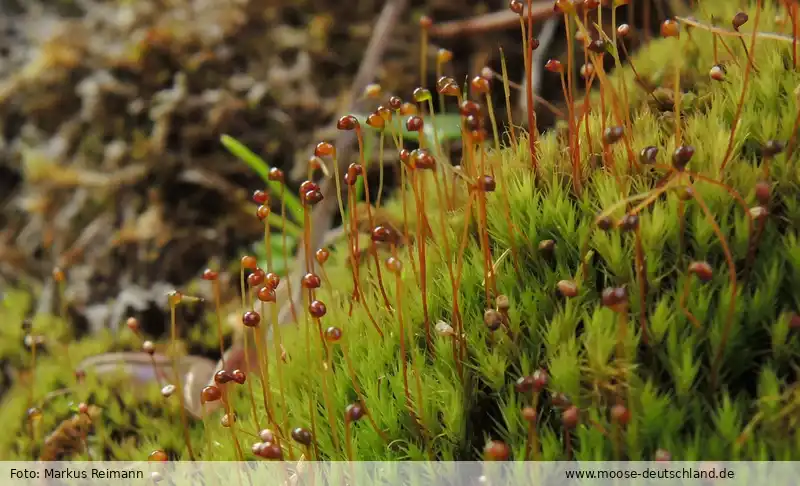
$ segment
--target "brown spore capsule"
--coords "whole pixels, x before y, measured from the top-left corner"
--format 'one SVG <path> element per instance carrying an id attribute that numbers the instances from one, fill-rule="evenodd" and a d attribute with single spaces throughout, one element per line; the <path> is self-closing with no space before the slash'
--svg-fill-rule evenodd
<path id="1" fill-rule="evenodd" d="M 386 266 L 388 270 L 396 275 L 400 274 L 403 266 L 401 260 L 393 256 L 386 259 Z"/>
<path id="2" fill-rule="evenodd" d="M 461 93 L 458 85 L 455 81 L 451 81 L 443 86 L 438 90 L 441 95 L 452 97 L 458 97 Z"/>
<path id="3" fill-rule="evenodd" d="M 582 78 L 587 79 L 591 77 L 595 73 L 595 69 L 592 63 L 586 63 L 581 66 L 580 70 L 580 74 Z"/>
<path id="4" fill-rule="evenodd" d="M 557 284 L 557 290 L 559 294 L 566 298 L 573 298 L 577 296 L 579 292 L 577 284 L 571 280 L 560 280 Z"/>
<path id="5" fill-rule="evenodd" d="M 767 208 L 763 206 L 756 206 L 749 209 L 750 217 L 757 221 L 761 221 L 765 219 L 770 214 Z"/>
<path id="6" fill-rule="evenodd" d="M 629 36 L 631 32 L 631 28 L 629 24 L 623 23 L 624 24 L 620 24 L 617 28 L 617 35 L 621 38 L 625 38 Z"/>
<path id="7" fill-rule="evenodd" d="M 567 395 L 561 392 L 556 392 L 551 396 L 551 400 L 553 404 L 553 406 L 558 407 L 567 407 L 571 405 L 571 401 Z"/>
<path id="8" fill-rule="evenodd" d="M 231 425 L 237 421 L 237 417 L 236 413 L 227 413 L 222 415 L 220 422 L 223 427 L 227 428 L 231 427 Z"/>
<path id="9" fill-rule="evenodd" d="M 261 268 L 256 268 L 247 278 L 247 282 L 249 286 L 254 288 L 260 286 L 264 282 L 265 278 L 265 273 Z"/>
<path id="10" fill-rule="evenodd" d="M 772 158 L 784 151 L 785 145 L 783 142 L 776 140 L 768 140 L 762 148 L 762 155 L 766 158 Z"/>
<path id="11" fill-rule="evenodd" d="M 417 107 L 413 104 L 409 102 L 404 102 L 400 108 L 399 112 L 403 116 L 409 116 L 414 115 L 418 113 Z"/>
<path id="12" fill-rule="evenodd" d="M 636 214 L 626 214 L 622 219 L 619 225 L 619 229 L 624 232 L 635 231 L 639 226 L 639 216 Z"/>
<path id="13" fill-rule="evenodd" d="M 315 183 L 309 180 L 305 180 L 307 181 L 302 182 L 298 190 L 299 194 L 303 194 L 309 191 L 318 190 L 319 186 Z"/>
<path id="14" fill-rule="evenodd" d="M 372 230 L 371 237 L 372 241 L 378 243 L 396 243 L 396 233 L 387 227 L 378 225 Z"/>
<path id="15" fill-rule="evenodd" d="M 678 37 L 680 34 L 680 26 L 678 22 L 671 19 L 666 19 L 661 25 L 661 35 L 664 37 Z"/>
<path id="16" fill-rule="evenodd" d="M 607 46 L 605 41 L 601 39 L 595 39 L 590 42 L 588 47 L 590 51 L 599 54 L 605 54 Z"/>
<path id="17" fill-rule="evenodd" d="M 426 15 L 424 15 L 420 17 L 419 21 L 419 25 L 422 29 L 426 30 L 430 29 L 433 25 L 433 20 L 430 16 Z"/>
<path id="18" fill-rule="evenodd" d="M 566 14 L 570 15 L 576 13 L 576 5 L 570 0 L 556 0 L 555 5 L 554 3 L 553 11 L 560 14 Z"/>
<path id="19" fill-rule="evenodd" d="M 268 177 L 269 181 L 282 182 L 284 181 L 284 175 L 283 171 L 277 168 L 274 167 L 269 170 Z"/>
<path id="20" fill-rule="evenodd" d="M 511 306 L 509 297 L 503 294 L 499 294 L 495 299 L 495 304 L 498 311 L 503 312 L 507 312 Z"/>
<path id="21" fill-rule="evenodd" d="M 43 415 L 43 414 L 42 410 L 36 407 L 32 407 L 26 410 L 26 416 L 29 421 L 37 421 L 41 419 Z"/>
<path id="22" fill-rule="evenodd" d="M 257 266 L 257 259 L 253 256 L 247 255 L 241 258 L 241 268 L 243 269 L 254 270 Z"/>
<path id="23" fill-rule="evenodd" d="M 225 370 L 220 370 L 215 373 L 214 378 L 214 382 L 218 385 L 222 385 L 228 383 L 233 380 L 231 373 Z"/>
<path id="24" fill-rule="evenodd" d="M 148 461 L 153 462 L 164 462 L 168 461 L 168 456 L 166 452 L 162 450 L 153 450 L 148 456 Z"/>
<path id="25" fill-rule="evenodd" d="M 608 216 L 601 216 L 596 219 L 595 223 L 599 229 L 603 231 L 607 231 L 611 229 L 614 225 L 613 220 Z"/>
<path id="26" fill-rule="evenodd" d="M 600 5 L 600 0 L 583 0 L 583 5 L 585 9 L 590 11 L 592 10 L 596 10 Z"/>
<path id="27" fill-rule="evenodd" d="M 670 462 L 671 460 L 671 453 L 665 449 L 660 448 L 655 451 L 654 457 L 654 461 L 657 462 Z"/>
<path id="28" fill-rule="evenodd" d="M 343 335 L 342 331 L 340 328 L 333 326 L 326 328 L 325 337 L 328 342 L 336 342 L 340 341 Z"/>
<path id="29" fill-rule="evenodd" d="M 327 312 L 327 308 L 323 302 L 318 300 L 313 300 L 309 305 L 308 309 L 310 314 L 315 318 L 320 318 L 324 316 Z"/>
<path id="30" fill-rule="evenodd" d="M 651 165 L 656 163 L 659 149 L 654 146 L 647 146 L 642 149 L 639 154 L 639 162 L 644 165 Z"/>
<path id="31" fill-rule="evenodd" d="M 419 132 L 424 128 L 424 123 L 421 117 L 415 115 L 409 116 L 406 121 L 406 129 L 410 132 Z"/>
<path id="32" fill-rule="evenodd" d="M 319 248 L 315 253 L 315 258 L 317 262 L 321 265 L 324 265 L 328 260 L 330 256 L 330 252 L 328 249 L 324 248 Z"/>
<path id="33" fill-rule="evenodd" d="M 153 342 L 148 340 L 142 343 L 142 348 L 143 352 L 148 353 L 146 354 L 153 355 L 155 352 L 155 346 Z"/>
<path id="34" fill-rule="evenodd" d="M 611 287 L 604 289 L 601 295 L 601 304 L 607 307 L 616 308 L 626 303 L 628 296 L 627 289 L 624 287 Z"/>
<path id="35" fill-rule="evenodd" d="M 621 140 L 624 135 L 624 131 L 623 127 L 619 126 L 614 126 L 606 128 L 603 134 L 603 140 L 604 144 L 608 145 L 612 145 L 616 143 Z"/>
<path id="36" fill-rule="evenodd" d="M 437 62 L 440 64 L 444 64 L 450 62 L 453 58 L 453 52 L 447 49 L 441 48 L 437 52 Z"/>
<path id="37" fill-rule="evenodd" d="M 523 408 L 521 414 L 524 420 L 530 423 L 534 423 L 535 422 L 537 418 L 537 414 L 535 409 L 531 407 L 527 407 Z"/>
<path id="38" fill-rule="evenodd" d="M 471 90 L 476 94 L 484 95 L 490 92 L 490 81 L 482 76 L 476 76 L 472 78 L 470 84 Z"/>
<path id="39" fill-rule="evenodd" d="M 436 88 L 439 93 L 442 93 L 442 90 L 448 85 L 455 82 L 456 81 L 452 78 L 447 76 L 442 76 L 437 79 L 436 86 Z"/>
<path id="40" fill-rule="evenodd" d="M 483 128 L 483 123 L 481 117 L 473 115 L 469 115 L 464 118 L 464 125 L 468 131 L 472 132 L 477 131 Z"/>
<path id="41" fill-rule="evenodd" d="M 218 279 L 218 272 L 214 271 L 210 269 L 205 269 L 202 275 L 203 280 L 210 281 L 214 281 Z"/>
<path id="42" fill-rule="evenodd" d="M 274 443 L 275 441 L 275 437 L 274 432 L 270 429 L 265 429 L 267 428 L 263 429 L 259 432 L 259 438 L 265 443 Z"/>
<path id="43" fill-rule="evenodd" d="M 309 446 L 312 442 L 313 438 L 311 432 L 306 429 L 301 427 L 297 427 L 291 431 L 291 435 L 294 440 L 299 443 L 305 446 Z"/>
<path id="44" fill-rule="evenodd" d="M 404 164 L 408 164 L 410 160 L 410 156 L 411 152 L 407 149 L 404 148 L 399 150 L 398 154 L 399 158 Z"/>
<path id="45" fill-rule="evenodd" d="M 484 448 L 484 458 L 489 461 L 505 461 L 509 459 L 511 451 L 508 445 L 500 441 L 493 440 L 487 443 Z"/>
<path id="46" fill-rule="evenodd" d="M 749 16 L 744 12 L 739 12 L 734 15 L 731 23 L 734 30 L 738 31 L 742 26 L 748 22 Z"/>
<path id="47" fill-rule="evenodd" d="M 556 246 L 556 242 L 551 239 L 547 239 L 541 241 L 538 245 L 538 251 L 546 255 L 551 255 L 555 252 Z"/>
<path id="48" fill-rule="evenodd" d="M 270 460 L 283 460 L 283 453 L 281 448 L 278 444 L 272 443 L 263 443 L 263 444 L 259 451 L 259 457 Z"/>
<path id="49" fill-rule="evenodd" d="M 201 403 L 209 403 L 214 402 L 222 398 L 222 392 L 218 387 L 214 385 L 210 385 L 203 388 L 201 392 Z"/>
<path id="50" fill-rule="evenodd" d="M 566 408 L 562 413 L 562 423 L 566 429 L 574 429 L 578 425 L 580 417 L 580 412 L 578 408 L 574 405 Z"/>
<path id="51" fill-rule="evenodd" d="M 166 384 L 168 385 L 163 386 L 161 390 L 161 393 L 164 398 L 168 398 L 172 396 L 176 390 L 177 389 L 175 385 L 171 384 Z"/>
<path id="52" fill-rule="evenodd" d="M 713 277 L 713 269 L 707 262 L 703 261 L 695 261 L 689 264 L 688 270 L 690 274 L 695 275 L 702 281 L 706 282 L 710 281 Z"/>
<path id="53" fill-rule="evenodd" d="M 359 128 L 359 123 L 355 116 L 351 115 L 345 115 L 340 118 L 337 122 L 337 129 L 345 131 L 355 130 L 355 129 Z"/>
<path id="54" fill-rule="evenodd" d="M 231 372 L 231 376 L 234 382 L 235 382 L 240 385 L 244 384 L 246 382 L 246 378 L 247 376 L 245 372 L 239 369 L 236 369 Z"/>
<path id="55" fill-rule="evenodd" d="M 266 204 L 269 200 L 269 194 L 262 190 L 255 190 L 252 196 L 252 200 L 256 203 L 260 205 L 262 205 Z"/>
<path id="56" fill-rule="evenodd" d="M 494 309 L 489 308 L 485 310 L 484 317 L 484 323 L 490 331 L 496 331 L 501 326 L 503 318 L 501 313 Z"/>
<path id="57" fill-rule="evenodd" d="M 563 65 L 560 60 L 554 59 L 549 59 L 545 64 L 545 69 L 552 73 L 563 73 Z"/>
<path id="58" fill-rule="evenodd" d="M 304 193 L 302 198 L 305 203 L 312 206 L 322 201 L 324 197 L 320 190 L 311 190 Z"/>
<path id="59" fill-rule="evenodd" d="M 611 409 L 610 415 L 613 421 L 618 424 L 624 426 L 629 423 L 631 418 L 631 414 L 627 407 L 621 404 L 615 404 Z"/>
<path id="60" fill-rule="evenodd" d="M 274 289 L 268 286 L 264 286 L 259 288 L 257 292 L 257 297 L 259 301 L 267 303 L 272 303 L 276 302 L 277 298 L 276 294 Z"/>
<path id="61" fill-rule="evenodd" d="M 365 98 L 374 99 L 380 96 L 382 92 L 382 87 L 376 83 L 372 83 L 365 86 L 363 94 Z"/>
<path id="62" fill-rule="evenodd" d="M 518 378 L 514 385 L 515 389 L 518 393 L 531 393 L 535 388 L 534 380 L 533 376 L 529 375 Z"/>
<path id="63" fill-rule="evenodd" d="M 522 16 L 524 13 L 524 5 L 523 1 L 519 0 L 510 0 L 509 5 L 509 9 L 516 14 Z"/>
<path id="64" fill-rule="evenodd" d="M 478 182 L 477 186 L 479 190 L 488 193 L 494 192 L 496 189 L 496 180 L 491 176 L 486 174 L 478 178 Z"/>
<path id="65" fill-rule="evenodd" d="M 688 186 L 679 186 L 675 189 L 679 199 L 683 201 L 688 201 L 694 198 L 694 191 L 692 187 Z"/>
<path id="66" fill-rule="evenodd" d="M 303 288 L 308 289 L 316 289 L 320 288 L 321 284 L 321 280 L 319 276 L 313 273 L 307 273 L 302 277 L 301 284 Z"/>
<path id="67" fill-rule="evenodd" d="M 335 148 L 331 143 L 325 142 L 321 142 L 316 145 L 314 153 L 315 156 L 320 157 L 333 156 L 336 152 Z"/>
<path id="68" fill-rule="evenodd" d="M 690 145 L 684 145 L 675 149 L 672 159 L 674 168 L 680 171 L 684 170 L 694 155 L 695 151 L 694 147 Z"/>
<path id="69" fill-rule="evenodd" d="M 385 127 L 386 119 L 379 114 L 380 113 L 375 112 L 368 116 L 366 121 L 367 125 L 377 130 L 383 130 Z"/>
<path id="70" fill-rule="evenodd" d="M 364 415 L 364 410 L 362 406 L 358 403 L 354 403 L 347 406 L 345 411 L 345 415 L 346 419 L 350 422 L 355 422 L 361 419 Z"/>
<path id="71" fill-rule="evenodd" d="M 435 166 L 435 159 L 429 151 L 425 149 L 417 149 L 412 152 L 410 158 L 410 164 L 413 168 L 421 170 L 432 170 Z"/>
<path id="72" fill-rule="evenodd" d="M 84 415 L 88 415 L 89 411 L 89 407 L 87 403 L 83 402 L 82 402 L 78 404 L 77 409 L 78 413 Z"/>
<path id="73" fill-rule="evenodd" d="M 709 74 L 710 78 L 716 81 L 725 81 L 725 72 L 724 68 L 720 65 L 715 65 L 710 69 Z"/>
<path id="74" fill-rule="evenodd" d="M 248 311 L 243 314 L 242 321 L 244 326 L 253 328 L 258 326 L 260 322 L 261 318 L 258 312 L 254 311 Z"/>
<path id="75" fill-rule="evenodd" d="M 403 103 L 402 99 L 396 96 L 391 96 L 388 101 L 389 107 L 394 110 L 398 110 L 402 107 Z"/>
<path id="76" fill-rule="evenodd" d="M 140 329 L 139 322 L 135 317 L 129 317 L 126 322 L 127 327 L 134 333 L 138 333 Z"/>
<path id="77" fill-rule="evenodd" d="M 279 286 L 281 279 L 279 275 L 273 272 L 266 273 L 265 279 L 267 287 L 268 287 L 274 290 Z"/>
<path id="78" fill-rule="evenodd" d="M 431 92 L 425 88 L 419 87 L 413 91 L 412 96 L 414 100 L 418 103 L 424 103 L 432 99 Z"/>
<path id="79" fill-rule="evenodd" d="M 382 105 L 381 105 L 376 109 L 375 113 L 382 117 L 385 121 L 390 121 L 393 117 L 392 111 L 388 108 Z"/>
<path id="80" fill-rule="evenodd" d="M 545 388 L 547 385 L 549 380 L 549 376 L 547 372 L 543 369 L 537 369 L 532 376 L 534 390 L 538 392 Z"/>
<path id="81" fill-rule="evenodd" d="M 463 100 L 459 107 L 460 114 L 464 117 L 471 116 L 480 116 L 481 108 L 479 104 L 473 101 L 469 100 Z"/>

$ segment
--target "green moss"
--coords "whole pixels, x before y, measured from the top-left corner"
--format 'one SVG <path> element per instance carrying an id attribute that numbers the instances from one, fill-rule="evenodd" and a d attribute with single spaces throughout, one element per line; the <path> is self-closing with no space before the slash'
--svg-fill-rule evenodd
<path id="1" fill-rule="evenodd" d="M 458 205 L 443 218 L 433 175 L 427 174 L 425 201 L 432 234 L 427 244 L 427 300 L 430 327 L 440 320 L 454 325 L 452 286 L 445 247 L 449 247 L 451 262 L 463 261 L 458 289 L 459 312 L 463 319 L 466 360 L 454 359 L 453 337 L 433 333 L 434 353 L 426 353 L 423 300 L 405 247 L 398 250 L 404 266 L 400 283 L 385 269 L 382 282 L 393 310 L 384 306 L 372 262 L 361 271 L 370 317 L 362 304 L 350 305 L 351 289 L 337 282 L 353 282 L 344 245 L 338 246 L 326 268 L 327 279 L 317 295 L 329 308 L 320 326 L 338 326 L 345 334 L 326 361 L 316 325 L 303 321 L 280 331 L 288 362 L 275 360 L 277 347 L 269 349 L 269 393 L 276 424 L 269 424 L 258 381 L 251 378 L 256 402 L 255 415 L 245 386 L 235 386 L 240 441 L 248 455 L 256 426 L 279 428 L 286 434 L 294 427 L 314 428 L 320 458 L 346 459 L 344 407 L 360 398 L 353 383 L 353 372 L 373 420 L 389 440 L 388 445 L 366 418 L 351 426 L 353 456 L 359 460 L 474 459 L 489 438 L 506 442 L 516 459 L 524 458 L 529 429 L 520 412 L 533 398 L 515 391 L 515 380 L 545 367 L 550 380 L 538 400 L 535 450 L 541 459 L 652 459 L 658 449 L 668 450 L 676 460 L 797 459 L 800 443 L 796 424 L 798 396 L 795 377 L 800 345 L 789 320 L 800 308 L 800 204 L 800 167 L 780 154 L 768 164 L 773 197 L 753 262 L 748 265 L 748 250 L 753 238 L 746 209 L 756 206 L 754 190 L 766 167 L 758 149 L 769 140 L 790 140 L 799 105 L 794 93 L 800 74 L 790 69 L 792 43 L 759 39 L 753 57 L 757 64 L 744 95 L 742 114 L 728 165 L 719 177 L 743 85 L 745 58 L 740 42 L 725 38 L 736 55 L 721 83 L 705 74 L 715 61 L 710 32 L 694 28 L 689 35 L 653 42 L 633 58 L 637 71 L 651 82 L 671 90 L 677 61 L 683 76 L 681 140 L 697 149 L 687 169 L 730 186 L 744 200 L 745 208 L 722 187 L 695 177 L 692 186 L 697 198 L 682 204 L 673 189 L 642 210 L 638 234 L 598 230 L 596 216 L 618 203 L 612 218 L 621 218 L 626 208 L 620 201 L 651 191 L 668 171 L 632 166 L 624 142 L 608 148 L 615 170 L 592 169 L 589 163 L 603 153 L 601 109 L 595 105 L 589 123 L 593 147 L 581 129 L 581 192 L 575 196 L 570 155 L 561 138 L 549 133 L 538 140 L 539 176 L 534 179 L 526 140 L 499 153 L 488 151 L 485 163 L 497 171 L 497 190 L 487 195 L 488 224 L 498 292 L 509 298 L 508 330 L 490 331 L 485 324 L 484 262 L 474 210 L 463 187 L 458 192 Z M 156 386 L 142 397 L 90 383 L 76 394 L 104 408 L 95 441 L 108 456 L 118 459 L 142 458 L 154 449 L 167 449 L 186 459 L 176 399 L 162 400 Z M 651 145 L 659 148 L 659 164 L 668 165 L 675 147 L 674 116 L 651 107 L 648 94 L 634 84 L 630 68 L 612 78 L 616 95 L 627 92 L 632 129 L 628 134 L 632 151 Z M 192 426 L 192 442 L 203 458 L 221 460 L 237 458 L 229 430 L 219 425 L 220 412 Z M 35 397 L 71 382 L 62 357 L 49 354 L 38 360 Z M 27 388 L 17 383 L 2 407 L 2 419 L 24 430 Z M 3 357 L 22 369 L 30 361 L 14 325 L 3 327 Z M 102 336 L 68 345 L 72 359 L 119 347 L 118 337 Z M 5 458 L 29 457 L 34 446 L 23 432 L 0 438 L 0 455 Z M 580 410 L 579 426 L 566 435 L 553 396 L 563 392 Z M 601 304 L 604 288 L 626 286 L 630 308 L 621 314 Z M 728 2 L 708 2 L 700 17 L 730 18 L 736 11 Z M 713 268 L 713 278 L 704 283 L 687 273 L 689 262 L 703 260 Z M 13 297 L 2 311 L 4 322 L 20 322 L 25 304 Z M 69 412 L 48 406 L 40 428 L 48 431 Z M 609 410 L 622 402 L 632 417 L 624 428 L 612 421 Z M 566 300 L 555 291 L 560 280 L 575 280 L 579 295 Z M 758 30 L 775 31 L 775 8 L 765 5 Z M 407 409 L 400 346 L 408 350 L 408 390 L 414 414 Z M 735 296 L 722 241 L 729 246 L 736 272 Z M 462 259 L 455 257 L 466 223 L 471 231 Z M 644 259 L 645 286 L 636 270 L 637 239 Z M 401 199 L 394 199 L 385 209 L 402 221 Z M 550 238 L 557 243 L 550 257 L 538 249 L 539 243 Z M 686 309 L 698 322 L 697 328 L 680 308 L 684 288 L 689 288 Z M 407 335 L 401 340 L 399 312 Z M 413 198 L 408 194 L 409 214 L 414 214 Z M 618 125 L 611 112 L 605 123 Z M 284 455 L 298 456 L 298 446 Z"/>

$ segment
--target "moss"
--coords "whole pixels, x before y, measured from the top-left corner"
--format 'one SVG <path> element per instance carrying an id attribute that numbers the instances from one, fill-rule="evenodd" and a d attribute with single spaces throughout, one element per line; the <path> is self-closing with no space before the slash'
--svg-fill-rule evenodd
<path id="1" fill-rule="evenodd" d="M 727 57 L 725 81 L 714 81 L 705 74 L 716 61 L 710 32 L 695 28 L 681 36 L 653 42 L 633 58 L 636 71 L 651 83 L 671 90 L 677 62 L 688 90 L 681 96 L 680 143 L 676 143 L 675 120 L 649 104 L 649 95 L 635 84 L 629 67 L 602 85 L 605 102 L 629 111 L 631 123 L 626 140 L 603 147 L 603 126 L 624 125 L 610 109 L 604 125 L 597 98 L 588 122 L 592 143 L 581 128 L 579 187 L 575 182 L 570 150 L 557 133 L 538 138 L 538 176 L 534 176 L 526 139 L 497 151 L 469 151 L 462 165 L 467 174 L 495 173 L 497 189 L 492 193 L 468 192 L 460 176 L 446 179 L 457 203 L 448 209 L 441 202 L 433 173 L 422 174 L 428 224 L 426 293 L 421 292 L 409 254 L 419 267 L 418 247 L 397 249 L 404 267 L 398 280 L 386 267 L 381 282 L 391 308 L 385 305 L 373 262 L 362 261 L 363 303 L 350 304 L 352 273 L 345 244 L 336 245 L 317 296 L 328 308 L 318 327 L 310 319 L 282 329 L 267 351 L 269 412 L 264 408 L 259 380 L 232 386 L 240 440 L 248 456 L 256 429 L 269 426 L 287 438 L 291 429 L 301 426 L 314 431 L 314 457 L 346 460 L 345 433 L 348 428 L 353 458 L 361 460 L 435 459 L 454 460 L 476 458 L 490 438 L 510 445 L 512 457 L 650 460 L 661 448 L 680 460 L 797 459 L 800 443 L 796 420 L 798 396 L 795 373 L 800 348 L 796 331 L 800 278 L 800 171 L 795 158 L 782 153 L 767 162 L 760 148 L 771 140 L 794 140 L 793 125 L 799 106 L 794 93 L 800 74 L 786 66 L 791 60 L 791 43 L 759 39 L 753 54 L 757 69 L 751 73 L 726 168 L 722 170 L 744 85 L 746 60 L 741 43 L 725 38 L 736 59 Z M 164 449 L 186 459 L 177 399 L 162 399 L 155 388 L 137 396 L 88 381 L 75 394 L 103 408 L 93 440 L 103 454 L 116 459 L 142 458 L 154 449 Z M 193 423 L 191 440 L 200 457 L 216 460 L 236 459 L 236 449 L 216 410 L 211 418 Z M 37 360 L 36 399 L 71 381 L 62 357 L 51 352 Z M 5 398 L 1 419 L 23 430 L 28 388 L 20 380 Z M 697 197 L 684 202 L 669 159 L 680 144 L 696 149 L 681 180 Z M 41 442 L 16 433 L 0 438 L 2 458 L 28 457 Z M 120 347 L 118 336 L 102 336 L 68 345 L 70 359 Z M 637 231 L 601 230 L 596 223 L 600 212 L 618 222 L 650 194 L 649 204 L 641 206 Z M 491 281 L 510 304 L 500 329 L 493 331 L 484 323 L 486 309 L 499 303 L 486 298 Z M 752 218 L 756 183 L 764 179 L 771 185 L 768 219 Z M 699 18 L 732 18 L 736 7 L 728 2 L 706 2 Z M 347 425 L 345 406 L 362 399 L 380 432 L 366 419 Z M 542 391 L 519 393 L 516 381 L 538 371 L 549 377 Z M 39 428 L 49 431 L 70 412 L 67 406 L 48 405 Z M 3 358 L 23 369 L 31 356 L 16 344 L 3 347 Z M 4 322 L 20 322 L 26 304 L 9 298 L 2 309 Z M 658 147 L 658 166 L 638 167 L 635 156 L 644 146 Z M 777 31 L 775 7 L 766 5 L 758 30 Z M 343 340 L 323 346 L 320 332 L 331 325 L 342 329 Z M 446 324 L 458 331 L 463 323 L 464 357 L 460 358 Z M 525 406 L 534 406 L 538 419 L 531 435 L 521 412 Z M 15 326 L 3 326 L 3 343 L 18 343 L 22 336 Z M 384 207 L 402 227 L 402 197 Z M 579 410 L 577 426 L 566 429 L 564 411 L 572 404 Z M 562 280 L 573 281 L 578 293 L 569 299 L 556 290 Z M 707 262 L 712 274 L 705 282 L 688 270 Z M 488 238 L 483 241 L 479 200 L 485 196 Z M 426 348 L 425 305 L 431 330 L 441 320 L 440 332 L 432 331 L 432 349 Z M 488 281 L 482 243 L 488 241 L 494 270 Z M 607 288 L 626 288 L 622 305 L 613 305 Z M 298 457 L 299 446 L 283 440 L 285 457 Z M 457 275 L 458 316 L 454 313 L 451 271 Z M 411 192 L 406 192 L 407 214 L 415 214 Z M 620 409 L 623 405 L 630 421 L 620 424 Z M 669 175 L 668 191 L 655 193 Z M 556 242 L 551 251 L 540 244 L 547 239 Z M 277 359 L 283 344 L 286 360 Z M 601 159 L 605 169 L 590 166 Z"/>

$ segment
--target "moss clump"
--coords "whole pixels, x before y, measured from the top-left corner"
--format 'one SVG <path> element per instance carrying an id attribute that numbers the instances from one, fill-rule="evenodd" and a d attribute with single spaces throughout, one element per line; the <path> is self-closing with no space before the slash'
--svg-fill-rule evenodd
<path id="1" fill-rule="evenodd" d="M 685 27 L 681 36 L 652 43 L 632 60 L 642 82 L 662 88 L 651 94 L 636 85 L 630 67 L 610 78 L 598 71 L 591 111 L 577 127 L 537 138 L 535 165 L 524 136 L 499 151 L 474 144 L 475 136 L 465 133 L 465 155 L 458 171 L 446 166 L 437 149 L 412 152 L 404 169 L 410 186 L 382 209 L 411 245 L 385 245 L 392 232 L 373 231 L 380 267 L 368 253 L 357 263 L 360 297 L 353 303 L 353 245 L 336 245 L 313 298 L 325 303 L 324 313 L 318 304 L 294 326 L 283 327 L 259 354 L 268 365 L 262 382 L 252 375 L 244 385 L 226 384 L 238 420 L 232 430 L 220 424 L 221 411 L 192 425 L 190 439 L 199 458 L 232 459 L 239 457 L 231 430 L 248 458 L 258 428 L 272 428 L 285 458 L 297 459 L 301 452 L 320 459 L 468 459 L 509 449 L 511 458 L 649 460 L 666 453 L 680 460 L 798 459 L 796 371 L 800 349 L 796 333 L 800 278 L 800 175 L 794 150 L 800 74 L 793 67 L 792 42 L 760 38 L 749 49 L 756 66 L 751 69 L 742 44 L 727 37 L 713 41 L 710 31 Z M 138 402 L 119 407 L 99 385 L 93 402 L 104 409 L 100 438 L 105 453 L 119 459 L 145 457 L 152 449 L 167 449 L 187 459 L 175 398 L 155 400 L 163 416 L 154 419 Z M 6 423 L 24 424 L 24 385 L 10 394 L 14 407 L 2 407 Z M 778 31 L 776 7 L 748 11 L 761 31 Z M 135 442 L 120 444 L 115 428 L 125 426 L 121 409 L 137 414 Z M 698 18 L 732 18 L 736 11 L 728 2 L 706 2 Z M 24 434 L 13 443 L 1 442 L 4 457 L 27 457 L 33 443 Z M 705 73 L 724 61 L 724 81 L 714 80 Z M 275 303 L 256 308 L 265 328 Z M 39 397 L 56 381 L 36 384 Z M 44 357 L 40 367 L 55 366 L 56 357 Z M 302 448 L 306 434 L 299 427 L 311 432 L 311 446 Z M 360 403 L 362 416 L 347 406 Z"/>

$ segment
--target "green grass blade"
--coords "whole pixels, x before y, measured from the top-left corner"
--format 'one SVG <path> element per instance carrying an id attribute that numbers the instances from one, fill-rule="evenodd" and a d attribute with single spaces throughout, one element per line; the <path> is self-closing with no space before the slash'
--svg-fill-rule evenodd
<path id="1" fill-rule="evenodd" d="M 283 194 L 285 205 L 296 221 L 301 221 L 303 217 L 303 207 L 298 197 L 294 196 L 293 192 L 286 190 L 282 190 L 282 183 L 277 181 L 273 181 L 269 179 L 269 175 L 270 167 L 264 160 L 250 150 L 236 139 L 227 135 L 221 135 L 221 142 L 225 148 L 235 156 L 244 162 L 260 176 L 274 194 Z"/>

